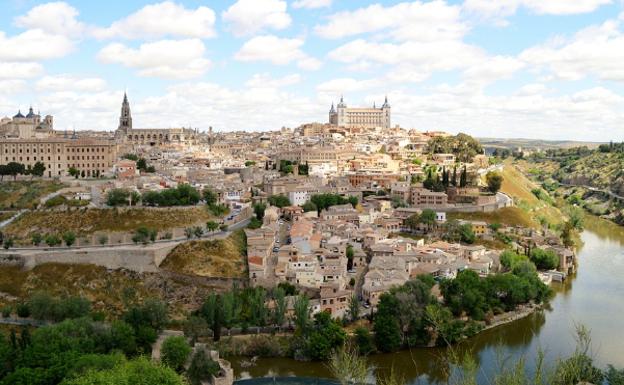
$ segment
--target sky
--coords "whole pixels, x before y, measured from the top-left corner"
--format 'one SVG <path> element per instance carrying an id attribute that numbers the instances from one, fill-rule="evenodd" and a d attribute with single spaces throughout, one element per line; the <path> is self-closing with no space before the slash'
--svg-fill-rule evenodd
<path id="1" fill-rule="evenodd" d="M 404 1 L 306 0 L 153 1 L 131 0 L 41 2 L 29 0 L 0 0 L 0 117 L 33 108 L 54 117 L 56 130 L 116 130 L 124 90 L 128 93 L 135 128 L 194 127 L 201 131 L 270 130 L 316 121 L 327 122 L 329 106 L 343 97 L 348 106 L 379 106 L 387 95 L 392 111 L 392 124 L 424 131 L 464 132 L 475 136 L 596 141 L 624 141 L 624 0 L 526 0 Z"/>

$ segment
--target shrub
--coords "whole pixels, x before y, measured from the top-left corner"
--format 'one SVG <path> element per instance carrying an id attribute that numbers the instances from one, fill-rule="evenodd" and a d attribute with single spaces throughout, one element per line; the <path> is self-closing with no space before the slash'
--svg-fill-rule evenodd
<path id="1" fill-rule="evenodd" d="M 162 363 L 177 371 L 181 371 L 182 370 L 191 351 L 191 348 L 185 338 L 181 336 L 172 336 L 165 339 L 161 348 L 161 359 Z"/>
<path id="2" fill-rule="evenodd" d="M 2 308 L 1 311 L 3 318 L 8 318 L 11 316 L 12 312 L 12 307 L 7 305 Z"/>
<path id="3" fill-rule="evenodd" d="M 187 377 L 192 385 L 200 385 L 203 381 L 207 381 L 211 379 L 211 376 L 216 376 L 220 370 L 219 364 L 206 355 L 205 350 L 201 349 L 194 354 L 190 365 L 187 371 Z"/>
<path id="4" fill-rule="evenodd" d="M 16 307 L 16 312 L 18 316 L 18 317 L 25 318 L 29 317 L 30 315 L 30 308 L 28 304 L 26 303 L 19 303 Z"/>

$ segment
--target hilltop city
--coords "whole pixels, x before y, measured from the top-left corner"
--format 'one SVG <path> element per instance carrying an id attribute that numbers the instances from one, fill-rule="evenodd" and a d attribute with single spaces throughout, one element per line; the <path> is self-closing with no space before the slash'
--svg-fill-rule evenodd
<path id="1" fill-rule="evenodd" d="M 131 98 L 124 92 L 115 131 L 74 131 L 54 129 L 54 117 L 29 110 L 0 120 L 0 174 L 8 187 L 3 199 L 1 268 L 13 269 L 10 277 L 35 284 L 11 289 L 4 300 L 3 318 L 19 323 L 57 322 L 97 310 L 106 320 L 121 316 L 137 342 L 129 352 L 150 352 L 155 362 L 170 362 L 176 344 L 190 348 L 175 368 L 191 373 L 193 365 L 214 365 L 215 370 L 196 375 L 217 384 L 230 384 L 237 375 L 223 356 L 235 348 L 235 335 L 286 332 L 286 339 L 246 341 L 239 355 L 253 355 L 259 342 L 274 354 L 303 359 L 330 360 L 348 336 L 342 327 L 354 327 L 359 354 L 396 351 L 404 347 L 452 344 L 487 329 L 529 316 L 543 307 L 552 294 L 551 284 L 564 281 L 576 271 L 576 231 L 582 227 L 578 212 L 571 210 L 563 216 L 548 194 L 521 173 L 517 159 L 546 156 L 544 150 L 486 148 L 470 135 L 408 129 L 392 124 L 390 97 L 367 107 L 350 107 L 343 96 L 330 106 L 327 121 L 262 132 L 221 132 L 191 128 L 142 128 L 132 115 Z M 45 284 L 51 268 L 61 279 Z M 51 287 L 60 297 L 38 290 Z M 163 315 L 161 321 L 150 320 L 154 313 Z"/>

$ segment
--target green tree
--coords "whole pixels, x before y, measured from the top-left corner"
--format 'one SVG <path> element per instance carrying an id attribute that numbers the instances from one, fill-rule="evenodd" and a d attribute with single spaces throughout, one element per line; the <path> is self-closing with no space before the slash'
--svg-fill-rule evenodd
<path id="1" fill-rule="evenodd" d="M 37 161 L 31 170 L 30 174 L 34 176 L 42 177 L 46 169 L 46 168 L 43 162 Z"/>
<path id="2" fill-rule="evenodd" d="M 197 339 L 207 336 L 208 334 L 209 325 L 203 317 L 195 316 L 190 316 L 184 323 L 183 327 L 184 335 L 190 339 L 192 346 L 199 340 Z"/>
<path id="3" fill-rule="evenodd" d="M 358 351 L 360 355 L 367 355 L 371 353 L 375 350 L 374 341 L 372 336 L 367 328 L 361 327 L 357 327 L 354 332 L 355 336 L 355 341 Z"/>
<path id="4" fill-rule="evenodd" d="M 420 215 L 419 218 L 419 222 L 425 224 L 429 230 L 435 225 L 436 221 L 436 212 L 430 209 L 424 209 Z"/>
<path id="5" fill-rule="evenodd" d="M 63 239 L 66 245 L 66 246 L 70 247 L 75 243 L 76 239 L 76 236 L 72 231 L 68 231 L 63 234 Z"/>
<path id="6" fill-rule="evenodd" d="M 331 352 L 343 345 L 346 339 L 346 334 L 341 325 L 331 318 L 330 314 L 326 312 L 321 312 L 314 315 L 314 321 L 312 330 L 306 341 L 306 350 L 308 357 L 314 360 L 326 360 L 330 357 Z"/>
<path id="7" fill-rule="evenodd" d="M 351 322 L 355 322 L 359 319 L 360 311 L 360 304 L 358 299 L 356 295 L 354 294 L 350 297 L 349 301 L 348 312 Z"/>
<path id="8" fill-rule="evenodd" d="M 495 171 L 489 171 L 486 175 L 486 181 L 488 188 L 489 191 L 495 194 L 499 191 L 502 185 L 504 177 L 499 172 Z"/>
<path id="9" fill-rule="evenodd" d="M 419 222 L 420 224 L 420 218 L 418 214 L 413 214 L 409 216 L 409 217 L 405 219 L 404 224 L 412 231 L 416 230 L 418 227 Z"/>
<path id="10" fill-rule="evenodd" d="M 31 235 L 31 239 L 32 243 L 34 246 L 38 246 L 43 240 L 43 236 L 40 233 L 36 232 Z"/>
<path id="11" fill-rule="evenodd" d="M 549 270 L 556 269 L 559 264 L 559 258 L 553 250 L 547 250 L 536 248 L 531 251 L 530 255 L 530 259 L 535 265 L 539 270 Z"/>
<path id="12" fill-rule="evenodd" d="M 7 250 L 13 247 L 14 243 L 13 238 L 9 237 L 6 237 L 3 241 L 3 248 Z"/>
<path id="13" fill-rule="evenodd" d="M 318 208 L 317 207 L 313 202 L 309 201 L 307 201 L 301 206 L 304 211 L 304 212 L 308 212 L 317 211 Z"/>
<path id="14" fill-rule="evenodd" d="M 9 175 L 13 176 L 14 180 L 16 180 L 17 175 L 23 175 L 25 172 L 25 167 L 23 164 L 15 162 L 10 162 L 5 166 L 6 168 L 7 175 Z"/>
<path id="15" fill-rule="evenodd" d="M 259 202 L 253 206 L 254 212 L 255 215 L 258 220 L 258 221 L 262 222 L 262 221 L 264 217 L 264 213 L 266 209 L 266 204 Z"/>
<path id="16" fill-rule="evenodd" d="M 398 350 L 401 346 L 401 331 L 399 326 L 397 310 L 399 305 L 397 299 L 389 293 L 385 293 L 380 296 L 376 314 L 374 320 L 373 329 L 375 333 L 375 342 L 377 349 L 383 352 L 393 352 Z"/>
<path id="17" fill-rule="evenodd" d="M 291 203 L 287 196 L 283 195 L 279 194 L 281 195 L 273 195 L 268 198 L 268 203 L 269 201 L 270 205 L 275 206 L 281 208 L 292 205 L 291 204 Z"/>
<path id="18" fill-rule="evenodd" d="M 311 311 L 308 297 L 302 294 L 298 296 L 295 300 L 293 305 L 294 315 L 294 320 L 297 332 L 301 334 L 307 333 L 310 323 L 310 319 Z"/>
<path id="19" fill-rule="evenodd" d="M 62 241 L 61 240 L 59 236 L 55 234 L 48 234 L 45 238 L 45 242 L 48 246 L 53 247 L 61 244 Z"/>
<path id="20" fill-rule="evenodd" d="M 217 222 L 210 220 L 212 221 L 207 221 L 206 226 L 206 227 L 208 230 L 208 231 L 212 232 L 216 231 L 219 227 L 219 225 Z"/>
<path id="21" fill-rule="evenodd" d="M 62 385 L 106 385 L 129 384 L 152 385 L 185 385 L 184 379 L 171 368 L 153 363 L 146 358 L 142 357 L 126 363 L 122 365 L 118 365 L 111 369 L 98 371 L 90 370 L 81 375 L 65 380 Z"/>
<path id="22" fill-rule="evenodd" d="M 208 206 L 212 206 L 216 204 L 217 202 L 217 195 L 213 190 L 209 188 L 205 188 L 203 191 L 203 198 L 206 203 Z"/>
<path id="23" fill-rule="evenodd" d="M 274 303 L 272 315 L 272 320 L 274 325 L 278 327 L 282 326 L 284 324 L 287 307 L 286 297 L 285 292 L 282 288 L 278 287 L 273 290 L 273 297 Z"/>
<path id="24" fill-rule="evenodd" d="M 161 349 L 161 359 L 162 363 L 178 372 L 182 371 L 191 351 L 191 348 L 185 338 L 181 336 L 170 336 L 163 341 Z"/>
<path id="25" fill-rule="evenodd" d="M 354 252 L 353 246 L 350 244 L 346 245 L 345 254 L 347 258 L 347 270 L 349 271 L 353 268 Z"/>
<path id="26" fill-rule="evenodd" d="M 205 382 L 209 382 L 213 376 L 217 376 L 220 371 L 220 367 L 218 363 L 207 356 L 204 349 L 199 349 L 193 356 L 189 367 L 186 373 L 191 385 L 200 385 Z"/>

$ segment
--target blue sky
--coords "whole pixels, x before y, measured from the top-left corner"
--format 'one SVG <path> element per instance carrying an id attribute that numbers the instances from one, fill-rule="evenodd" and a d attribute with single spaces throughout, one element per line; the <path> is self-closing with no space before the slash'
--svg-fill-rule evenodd
<path id="1" fill-rule="evenodd" d="M 55 116 L 56 129 L 115 130 L 123 91 L 127 89 L 136 127 L 193 126 L 205 131 L 210 125 L 220 131 L 276 129 L 312 121 L 326 121 L 329 105 L 343 94 L 348 105 L 369 105 L 388 96 L 393 109 L 393 124 L 420 130 L 444 130 L 482 136 L 588 140 L 624 140 L 624 12 L 621 0 L 571 0 L 359 1 L 336 0 L 140 1 L 82 1 L 48 2 L 25 0 L 0 0 L 0 117 L 30 106 Z"/>

